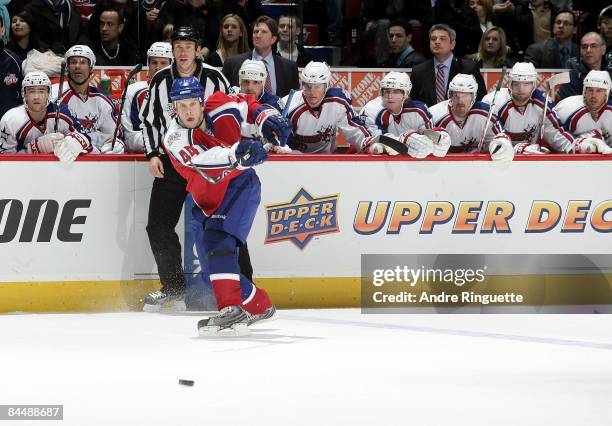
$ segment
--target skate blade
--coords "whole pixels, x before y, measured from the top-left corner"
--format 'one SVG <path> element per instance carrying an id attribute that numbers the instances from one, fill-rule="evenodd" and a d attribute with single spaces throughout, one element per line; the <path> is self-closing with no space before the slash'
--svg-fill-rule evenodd
<path id="1" fill-rule="evenodd" d="M 275 312 L 271 317 L 267 318 L 259 319 L 249 324 L 249 327 L 253 326 L 257 326 L 261 324 L 266 324 L 264 323 L 272 322 L 278 319 L 278 312 Z"/>
<path id="2" fill-rule="evenodd" d="M 171 301 L 163 304 L 144 304 L 143 309 L 144 312 L 155 313 L 164 312 L 162 313 L 177 312 L 186 312 L 186 305 L 184 301 Z"/>
<path id="3" fill-rule="evenodd" d="M 221 329 L 217 326 L 208 326 L 199 328 L 198 331 L 200 337 L 239 337 L 246 336 L 250 335 L 250 331 L 246 323 L 237 323 L 228 328 Z"/>
<path id="4" fill-rule="evenodd" d="M 160 311 L 161 309 L 161 305 L 154 304 L 156 305 L 150 304 L 144 304 L 143 309 L 144 312 L 155 313 Z"/>

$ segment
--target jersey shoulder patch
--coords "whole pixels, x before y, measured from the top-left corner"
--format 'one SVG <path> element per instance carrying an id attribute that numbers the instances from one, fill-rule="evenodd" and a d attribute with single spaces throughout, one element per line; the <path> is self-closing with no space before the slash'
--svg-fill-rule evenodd
<path id="1" fill-rule="evenodd" d="M 342 99 L 346 101 L 350 106 L 352 103 L 350 96 L 343 90 L 342 89 L 333 87 L 334 88 L 329 88 L 326 92 L 325 96 L 326 98 L 330 97 L 334 97 Z"/>

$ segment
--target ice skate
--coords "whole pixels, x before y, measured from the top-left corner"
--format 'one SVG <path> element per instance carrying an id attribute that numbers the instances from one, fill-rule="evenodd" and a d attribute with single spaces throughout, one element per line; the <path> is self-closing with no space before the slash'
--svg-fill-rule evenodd
<path id="1" fill-rule="evenodd" d="M 276 309 L 274 305 L 273 305 L 260 314 L 255 315 L 251 315 L 247 323 L 248 326 L 250 326 L 257 323 L 271 321 L 275 320 L 277 317 L 276 313 Z"/>
<path id="2" fill-rule="evenodd" d="M 242 336 L 250 334 L 247 326 L 251 316 L 240 306 L 229 306 L 222 309 L 219 314 L 199 321 L 198 328 L 199 335 L 204 337 L 219 336 Z"/>
<path id="3" fill-rule="evenodd" d="M 169 310 L 184 311 L 186 310 L 185 301 L 185 293 L 172 293 L 161 291 L 155 291 L 145 297 L 144 302 L 143 311 L 148 312 L 158 312 L 162 310 Z"/>

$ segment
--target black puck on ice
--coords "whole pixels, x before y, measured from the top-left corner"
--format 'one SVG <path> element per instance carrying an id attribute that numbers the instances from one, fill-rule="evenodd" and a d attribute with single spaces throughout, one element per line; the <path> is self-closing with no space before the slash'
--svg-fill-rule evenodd
<path id="1" fill-rule="evenodd" d="M 192 386 L 194 385 L 194 381 L 192 380 L 179 379 L 179 385 L 188 386 Z"/>

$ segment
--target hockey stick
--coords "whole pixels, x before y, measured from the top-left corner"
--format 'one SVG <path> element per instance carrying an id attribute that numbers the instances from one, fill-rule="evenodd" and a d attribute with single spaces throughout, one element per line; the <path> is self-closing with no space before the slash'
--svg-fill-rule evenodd
<path id="1" fill-rule="evenodd" d="M 401 142 L 395 139 L 385 135 L 379 135 L 378 140 L 374 143 L 379 143 L 388 147 L 396 151 L 400 155 L 407 155 L 408 151 L 408 147 Z"/>
<path id="2" fill-rule="evenodd" d="M 113 136 L 111 145 L 111 149 L 114 149 L 116 139 L 119 128 L 121 122 L 121 118 L 125 100 L 128 86 L 131 80 L 137 73 L 141 71 L 143 65 L 139 63 L 130 71 L 127 77 L 125 86 L 124 86 L 121 98 L 119 111 L 116 125 Z"/>
<path id="3" fill-rule="evenodd" d="M 56 100 L 56 110 L 54 128 L 54 133 L 58 132 L 59 111 L 62 97 L 62 92 L 66 69 L 66 64 L 65 60 L 61 62 L 60 76 L 57 99 Z"/>
<path id="4" fill-rule="evenodd" d="M 291 103 L 293 97 L 296 91 L 293 89 L 291 89 L 288 95 L 287 101 L 284 106 L 283 108 L 282 115 L 283 117 L 288 118 L 288 113 L 289 107 Z"/>
<path id="5" fill-rule="evenodd" d="M 506 73 L 506 68 L 505 65 L 502 69 L 499 80 L 496 86 L 493 98 L 485 124 L 477 150 L 477 154 L 481 152 L 484 141 L 488 127 L 492 117 L 494 105 L 495 105 L 495 101 L 497 94 L 500 90 Z"/>
<path id="6" fill-rule="evenodd" d="M 549 97 L 552 93 L 552 97 L 554 100 L 554 91 L 556 87 L 562 84 L 566 84 L 570 82 L 570 72 L 564 72 L 551 76 L 547 81 L 547 87 L 545 100 L 539 134 L 539 141 L 543 140 L 543 131 L 545 123 L 547 113 Z"/>

